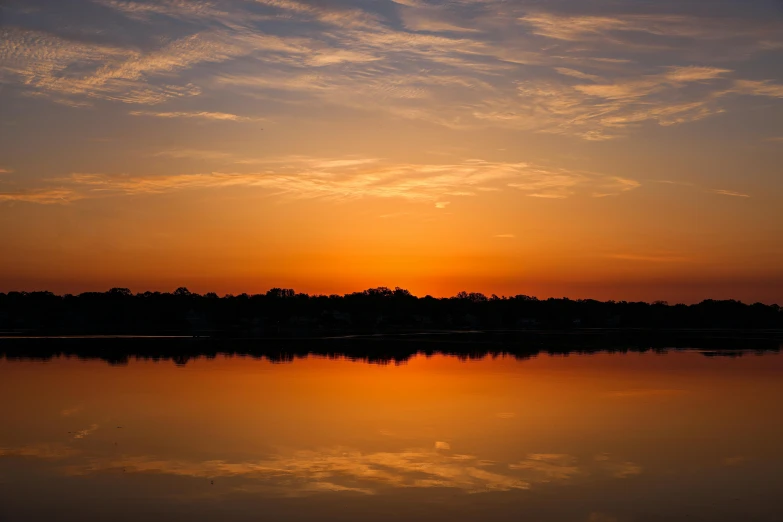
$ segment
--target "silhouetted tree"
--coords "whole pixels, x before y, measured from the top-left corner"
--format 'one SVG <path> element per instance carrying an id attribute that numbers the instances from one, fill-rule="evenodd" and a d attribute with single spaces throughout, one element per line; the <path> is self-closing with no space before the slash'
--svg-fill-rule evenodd
<path id="1" fill-rule="evenodd" d="M 273 288 L 263 294 L 218 297 L 214 292 L 200 296 L 180 287 L 172 293 L 148 292 L 133 294 L 128 288 L 113 288 L 106 293 L 88 292 L 77 295 L 58 296 L 50 292 L 16 292 L 0 293 L 0 327 L 3 331 L 48 334 L 198 334 L 259 336 L 272 335 L 309 335 L 320 332 L 350 331 L 354 332 L 467 328 L 497 329 L 648 328 L 660 329 L 685 328 L 759 329 L 783 328 L 783 313 L 778 305 L 746 304 L 733 300 L 722 301 L 708 300 L 693 305 L 639 302 L 556 299 L 541 300 L 523 294 L 511 297 L 462 292 L 451 298 L 416 297 L 403 288 L 378 287 L 340 296 L 307 295 L 290 289 Z"/>

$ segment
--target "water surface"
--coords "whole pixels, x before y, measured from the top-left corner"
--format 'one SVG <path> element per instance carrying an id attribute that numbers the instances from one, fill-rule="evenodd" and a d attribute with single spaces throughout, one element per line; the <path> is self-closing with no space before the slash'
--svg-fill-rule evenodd
<path id="1" fill-rule="evenodd" d="M 779 488 L 783 480 L 783 357 L 776 353 L 713 358 L 693 350 L 689 352 L 539 356 L 525 361 L 506 356 L 467 361 L 445 356 L 417 356 L 402 364 L 383 365 L 311 356 L 283 364 L 245 357 L 200 358 L 185 365 L 131 359 L 126 365 L 112 366 L 102 361 L 56 358 L 46 362 L 0 360 L 0 521 L 59 520 L 194 520 L 348 520 L 512 520 L 600 522 L 619 521 L 780 521 L 783 511 Z"/>

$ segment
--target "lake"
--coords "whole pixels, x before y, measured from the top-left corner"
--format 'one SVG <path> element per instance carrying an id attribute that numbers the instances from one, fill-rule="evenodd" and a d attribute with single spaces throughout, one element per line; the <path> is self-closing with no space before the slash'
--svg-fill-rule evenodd
<path id="1" fill-rule="evenodd" d="M 482 521 L 504 520 L 587 522 L 658 521 L 783 521 L 783 357 L 776 351 L 729 357 L 689 350 L 664 352 L 479 357 L 467 359 L 444 355 L 416 355 L 401 363 L 377 364 L 340 357 L 306 356 L 283 362 L 235 355 L 190 359 L 185 365 L 133 358 L 116 366 L 101 360 L 56 357 L 46 360 L 0 359 L 0 519 L 4 522 L 47 520 L 70 521 L 209 521 L 292 520 L 389 521 L 407 520 Z"/>

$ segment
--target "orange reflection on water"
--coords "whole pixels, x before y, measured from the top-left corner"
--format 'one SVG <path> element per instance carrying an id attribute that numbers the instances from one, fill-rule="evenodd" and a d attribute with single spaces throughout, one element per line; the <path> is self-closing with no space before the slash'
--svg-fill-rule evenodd
<path id="1" fill-rule="evenodd" d="M 0 474 L 14 466 L 43 465 L 42 472 L 73 484 L 118 475 L 167 481 L 157 493 L 204 499 L 216 495 L 247 493 L 266 498 L 310 497 L 329 493 L 373 496 L 425 489 L 437 498 L 459 492 L 500 492 L 540 496 L 558 486 L 571 494 L 597 490 L 611 502 L 613 491 L 674 485 L 700 488 L 689 481 L 727 473 L 727 487 L 755 488 L 772 482 L 783 456 L 779 443 L 783 434 L 780 400 L 783 396 L 783 358 L 776 354 L 735 358 L 707 357 L 694 351 L 667 354 L 601 354 L 585 356 L 461 360 L 447 356 L 416 357 L 401 365 L 377 365 L 343 359 L 307 358 L 284 364 L 243 357 L 192 360 L 184 368 L 165 362 L 131 361 L 127 366 L 111 367 L 102 362 L 58 359 L 45 363 L 0 361 L 0 393 L 15 400 L 2 402 L 0 412 L 6 428 L 0 434 Z M 193 491 L 192 480 L 218 482 L 218 488 Z"/>

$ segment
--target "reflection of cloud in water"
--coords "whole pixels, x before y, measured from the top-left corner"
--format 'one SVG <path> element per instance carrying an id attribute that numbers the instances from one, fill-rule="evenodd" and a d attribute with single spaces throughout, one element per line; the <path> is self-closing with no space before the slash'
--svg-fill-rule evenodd
<path id="1" fill-rule="evenodd" d="M 723 458 L 723 464 L 726 466 L 736 466 L 744 464 L 747 460 L 747 458 L 742 456 L 735 456 L 731 457 Z"/>
<path id="2" fill-rule="evenodd" d="M 641 473 L 643 468 L 632 462 L 616 460 L 607 453 L 603 453 L 595 456 L 591 464 L 579 464 L 577 458 L 567 454 L 530 454 L 520 462 L 508 465 L 511 470 L 526 470 L 531 476 L 526 478 L 532 482 L 544 483 L 549 482 L 567 482 L 579 477 L 585 477 L 589 475 L 618 478 L 627 478 Z"/>
<path id="3" fill-rule="evenodd" d="M 9 456 L 31 457 L 43 459 L 63 459 L 78 454 L 77 450 L 61 444 L 40 444 L 38 445 L 30 445 L 13 448 L 6 448 L 0 447 L 0 457 Z"/>
<path id="4" fill-rule="evenodd" d="M 93 459 L 68 467 L 68 473 L 80 475 L 123 469 L 133 473 L 161 473 L 170 475 L 205 478 L 226 477 L 238 477 L 257 482 L 260 489 L 287 495 L 300 495 L 319 492 L 340 491 L 374 494 L 385 488 L 452 488 L 471 493 L 528 489 L 535 484 L 568 482 L 578 477 L 584 478 L 590 476 L 624 478 L 640 473 L 642 468 L 632 463 L 613 460 L 605 455 L 599 460 L 591 460 L 588 465 L 580 466 L 576 457 L 564 454 L 530 454 L 523 461 L 506 466 L 470 455 L 450 455 L 439 450 L 408 450 L 400 452 L 365 453 L 344 448 L 334 448 L 320 451 L 300 451 L 255 462 L 241 462 L 233 463 L 222 460 L 197 462 L 135 457 Z"/>
<path id="5" fill-rule="evenodd" d="M 82 410 L 82 406 L 75 406 L 77 407 L 68 408 L 61 410 L 60 415 L 64 417 L 68 417 L 77 413 L 81 411 Z"/>
<path id="6" fill-rule="evenodd" d="M 520 462 L 507 464 L 466 454 L 452 454 L 442 449 L 411 449 L 398 452 L 378 452 L 370 453 L 339 447 L 315 451 L 301 451 L 273 456 L 260 461 L 230 462 L 223 460 L 191 461 L 139 456 L 96 455 L 61 444 L 0 448 L 0 456 L 16 456 L 65 461 L 63 469 L 68 475 L 86 475 L 105 472 L 151 473 L 207 479 L 235 477 L 248 481 L 238 489 L 283 496 L 298 496 L 323 492 L 351 492 L 365 494 L 375 494 L 391 488 L 453 488 L 469 493 L 522 490 L 537 484 L 569 483 L 578 479 L 601 478 L 626 478 L 641 473 L 641 467 L 633 463 L 615 459 L 607 454 L 601 454 L 582 463 L 576 457 L 566 454 L 531 453 Z M 98 426 L 94 425 L 84 432 L 94 431 Z"/>
<path id="7" fill-rule="evenodd" d="M 357 451 L 338 448 L 324 451 L 300 451 L 287 456 L 281 455 L 265 461 L 232 463 L 221 460 L 198 462 L 179 461 L 141 457 L 130 457 L 114 459 L 93 459 L 82 465 L 73 465 L 68 468 L 69 473 L 81 475 L 124 468 L 126 472 L 146 473 L 151 472 L 204 478 L 241 476 L 245 478 L 270 481 L 272 487 L 283 482 L 291 494 L 325 491 L 352 491 L 368 494 L 377 493 L 379 488 L 430 487 L 456 488 L 469 492 L 500 491 L 529 488 L 530 484 L 518 477 L 481 468 L 486 462 L 469 455 L 450 456 L 437 451 L 413 450 L 393 452 L 362 453 Z"/>
<path id="8" fill-rule="evenodd" d="M 627 478 L 632 476 L 641 474 L 643 468 L 631 462 L 622 462 L 612 465 L 610 468 L 614 477 L 619 478 Z"/>
<path id="9" fill-rule="evenodd" d="M 618 519 L 614 517 L 601 513 L 594 512 L 590 514 L 588 518 L 588 522 L 617 522 Z"/>
<path id="10" fill-rule="evenodd" d="M 601 466 L 613 476 L 617 478 L 626 478 L 631 476 L 640 474 L 642 472 L 642 468 L 635 463 L 626 461 L 624 462 L 614 461 L 608 453 L 602 453 L 595 456 L 594 460 L 601 463 Z"/>
<path id="11" fill-rule="evenodd" d="M 528 470 L 539 475 L 541 482 L 560 481 L 566 481 L 579 474 L 583 471 L 576 465 L 577 459 L 569 455 L 563 454 L 529 454 L 526 459 L 518 463 L 509 465 L 509 469 L 520 470 Z"/>
<path id="12" fill-rule="evenodd" d="M 73 435 L 73 439 L 82 439 L 88 436 L 98 429 L 99 426 L 96 424 L 92 424 L 87 428 L 82 430 L 76 431 Z"/>
<path id="13" fill-rule="evenodd" d="M 677 395 L 685 393 L 687 390 L 677 389 L 630 389 L 628 390 L 620 390 L 606 393 L 605 396 L 611 397 L 626 398 L 666 396 Z"/>

